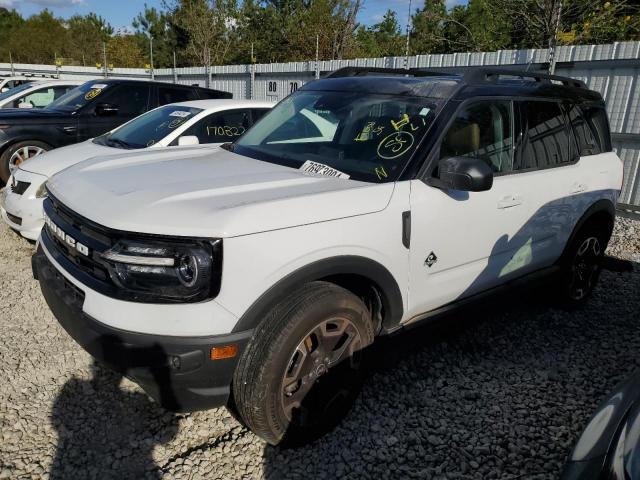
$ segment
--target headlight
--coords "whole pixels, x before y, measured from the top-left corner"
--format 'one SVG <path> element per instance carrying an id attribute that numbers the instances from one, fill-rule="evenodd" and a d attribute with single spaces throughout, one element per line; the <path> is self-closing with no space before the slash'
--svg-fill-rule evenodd
<path id="1" fill-rule="evenodd" d="M 46 181 L 40 185 L 36 191 L 35 196 L 37 198 L 46 198 L 48 195 L 46 188 Z"/>
<path id="2" fill-rule="evenodd" d="M 222 240 L 164 241 L 154 240 L 120 240 L 111 248 L 100 255 L 108 270 L 112 281 L 120 288 L 131 293 L 131 301 L 166 301 L 193 302 L 212 298 L 218 293 L 220 286 L 222 254 Z"/>

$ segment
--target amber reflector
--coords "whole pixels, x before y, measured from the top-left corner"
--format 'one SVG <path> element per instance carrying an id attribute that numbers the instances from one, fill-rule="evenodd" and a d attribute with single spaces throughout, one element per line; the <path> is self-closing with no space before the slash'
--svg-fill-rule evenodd
<path id="1" fill-rule="evenodd" d="M 211 360 L 218 360 L 222 359 L 233 358 L 238 353 L 238 347 L 235 343 L 230 345 L 226 345 L 221 347 L 216 347 L 212 348 L 210 352 L 210 356 Z"/>

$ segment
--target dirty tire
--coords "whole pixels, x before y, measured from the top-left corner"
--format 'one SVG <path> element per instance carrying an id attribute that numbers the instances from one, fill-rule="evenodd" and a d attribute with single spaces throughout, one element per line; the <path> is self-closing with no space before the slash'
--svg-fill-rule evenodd
<path id="1" fill-rule="evenodd" d="M 365 370 L 364 349 L 373 343 L 374 335 L 370 313 L 360 299 L 345 289 L 330 283 L 317 281 L 304 285 L 272 309 L 256 330 L 236 369 L 233 385 L 233 394 L 237 410 L 247 426 L 256 434 L 272 445 L 278 444 L 292 446 L 308 443 L 332 429 L 348 412 L 361 388 Z"/>
<path id="2" fill-rule="evenodd" d="M 588 224 L 581 228 L 564 255 L 560 263 L 561 269 L 555 288 L 556 303 L 563 309 L 572 310 L 583 307 L 591 295 L 601 273 L 604 255 L 611 234 L 600 225 Z"/>

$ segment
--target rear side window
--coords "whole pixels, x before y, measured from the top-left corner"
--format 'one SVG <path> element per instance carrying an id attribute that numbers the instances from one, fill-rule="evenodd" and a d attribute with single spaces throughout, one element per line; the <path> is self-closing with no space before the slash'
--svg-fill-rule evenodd
<path id="1" fill-rule="evenodd" d="M 586 121 L 596 138 L 600 147 L 600 152 L 608 152 L 612 151 L 610 132 L 608 118 L 605 109 L 600 106 L 582 106 L 581 108 Z"/>
<path id="2" fill-rule="evenodd" d="M 204 88 L 198 89 L 199 97 L 202 99 L 210 99 L 229 98 L 233 96 L 225 92 L 221 92 Z"/>
<path id="3" fill-rule="evenodd" d="M 579 155 L 582 156 L 594 155 L 601 152 L 600 143 L 596 135 L 596 131 L 589 125 L 581 109 L 578 105 L 573 105 L 568 109 L 569 120 L 571 124 L 577 144 Z"/>
<path id="4" fill-rule="evenodd" d="M 517 166 L 517 170 L 546 168 L 570 162 L 571 158 L 570 151 L 570 139 L 562 110 L 558 102 L 546 101 L 525 101 L 523 106 L 525 137 L 524 147 Z"/>
<path id="5" fill-rule="evenodd" d="M 158 90 L 159 100 L 159 106 L 167 104 L 186 101 L 195 100 L 198 98 L 195 90 L 184 88 L 180 88 L 159 86 Z"/>
<path id="6" fill-rule="evenodd" d="M 478 158 L 486 162 L 494 172 L 509 172 L 513 170 L 513 136 L 512 103 L 508 101 L 487 100 L 473 103 L 459 110 L 453 122 L 443 137 L 440 149 L 440 159 L 458 156 Z"/>
<path id="7" fill-rule="evenodd" d="M 196 135 L 201 144 L 210 143 L 217 143 L 232 142 L 246 131 L 250 125 L 250 110 L 232 110 L 212 114 L 199 121 L 182 134 L 185 135 Z"/>

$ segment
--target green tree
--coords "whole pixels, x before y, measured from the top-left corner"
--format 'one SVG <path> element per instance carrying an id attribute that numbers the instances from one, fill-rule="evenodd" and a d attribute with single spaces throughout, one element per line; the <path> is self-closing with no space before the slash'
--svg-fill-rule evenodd
<path id="1" fill-rule="evenodd" d="M 446 6 L 444 0 L 432 0 L 426 2 L 423 8 L 417 10 L 412 17 L 412 27 L 410 35 L 410 54 L 446 53 L 447 49 L 447 44 L 445 36 L 445 27 L 448 16 Z"/>
<path id="2" fill-rule="evenodd" d="M 142 68 L 148 62 L 144 52 L 139 45 L 139 39 L 134 35 L 115 35 L 111 37 L 107 46 L 108 63 L 115 67 L 130 68 Z"/>
<path id="3" fill-rule="evenodd" d="M 226 62 L 229 56 L 237 35 L 237 21 L 238 9 L 236 0 L 174 0 L 166 5 L 172 17 L 172 22 L 180 28 L 186 35 L 187 39 L 185 51 L 188 56 L 199 65 L 205 65 L 222 64 Z"/>
<path id="4" fill-rule="evenodd" d="M 405 38 L 402 34 L 397 18 L 396 13 L 389 9 L 384 15 L 380 22 L 369 27 L 361 26 L 356 30 L 356 42 L 358 46 L 358 56 L 367 57 L 402 56 L 405 52 Z"/>
<path id="5" fill-rule="evenodd" d="M 64 50 L 65 59 L 65 63 L 69 64 L 90 65 L 102 62 L 103 53 L 103 43 L 108 42 L 113 34 L 113 29 L 103 18 L 92 13 L 85 16 L 74 15 L 66 22 L 67 34 L 66 42 Z"/>
<path id="6" fill-rule="evenodd" d="M 50 10 L 45 9 L 41 12 L 28 18 L 17 28 L 12 33 L 9 39 L 8 47 L 14 57 L 14 61 L 25 63 L 40 63 L 53 64 L 56 55 L 62 56 L 64 50 L 66 38 L 66 30 L 59 19 L 55 18 Z"/>
<path id="7" fill-rule="evenodd" d="M 150 46 L 149 37 L 153 37 L 153 47 L 154 67 L 159 69 L 173 66 L 173 54 L 177 49 L 178 39 L 177 41 L 178 34 L 171 20 L 171 16 L 166 12 L 160 11 L 153 7 L 149 7 L 145 3 L 143 12 L 139 13 L 133 21 L 132 24 L 139 36 L 141 47 L 149 59 L 150 57 Z"/>
<path id="8" fill-rule="evenodd" d="M 10 39 L 14 36 L 16 31 L 21 27 L 24 21 L 22 17 L 15 9 L 9 10 L 3 7 L 0 7 L 0 61 L 5 62 L 9 62 L 10 44 L 9 46 Z"/>

